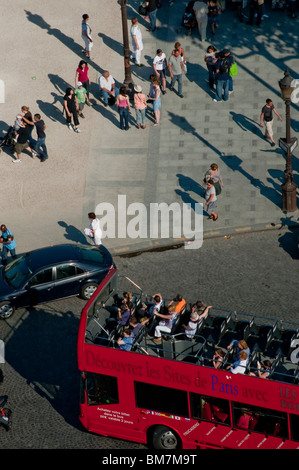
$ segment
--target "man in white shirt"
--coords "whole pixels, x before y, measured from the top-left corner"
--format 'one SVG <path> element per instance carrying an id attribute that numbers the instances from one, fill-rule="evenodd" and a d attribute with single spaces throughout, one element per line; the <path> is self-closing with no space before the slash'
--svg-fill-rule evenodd
<path id="1" fill-rule="evenodd" d="M 82 17 L 82 36 L 81 36 L 84 41 L 85 45 L 85 47 L 83 51 L 86 55 L 86 57 L 90 59 L 90 52 L 93 45 L 93 41 L 91 35 L 91 29 L 88 23 L 89 18 L 88 14 L 83 14 Z"/>
<path id="2" fill-rule="evenodd" d="M 137 66 L 142 66 L 141 61 L 141 54 L 143 49 L 142 34 L 138 23 L 138 19 L 135 17 L 131 19 L 132 24 L 130 30 L 132 41 L 133 53 L 130 58 L 134 61 Z"/>
<path id="3" fill-rule="evenodd" d="M 208 19 L 208 8 L 206 4 L 203 0 L 199 0 L 194 3 L 193 8 L 196 18 L 198 26 L 199 33 L 201 37 L 201 40 L 204 41 L 206 40 L 206 34 Z"/>
<path id="4" fill-rule="evenodd" d="M 89 226 L 90 232 L 90 238 L 94 240 L 94 244 L 98 246 L 102 244 L 101 237 L 102 239 L 102 232 L 99 219 L 97 218 L 94 212 L 89 212 L 88 217 L 90 221 L 90 228 Z"/>
<path id="5" fill-rule="evenodd" d="M 153 61 L 153 67 L 157 77 L 161 83 L 162 85 L 162 93 L 165 94 L 166 92 L 166 77 L 167 61 L 165 53 L 163 53 L 161 49 L 158 49 Z"/>
<path id="6" fill-rule="evenodd" d="M 119 93 L 119 89 L 115 86 L 115 82 L 112 76 L 109 72 L 110 71 L 105 71 L 102 73 L 104 74 L 99 77 L 98 82 L 99 87 L 101 92 L 103 96 L 104 104 L 106 107 L 108 104 L 108 100 L 109 96 L 113 96 L 116 100 L 116 98 Z"/>

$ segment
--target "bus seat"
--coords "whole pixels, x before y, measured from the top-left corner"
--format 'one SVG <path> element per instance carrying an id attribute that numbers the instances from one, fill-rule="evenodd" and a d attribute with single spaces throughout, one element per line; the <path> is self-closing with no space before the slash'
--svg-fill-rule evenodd
<path id="1" fill-rule="evenodd" d="M 135 337 L 133 341 L 131 351 L 133 351 L 137 349 L 145 334 L 145 328 L 144 326 L 139 330 L 138 334 Z"/>
<path id="2" fill-rule="evenodd" d="M 202 410 L 202 419 L 210 421 L 214 420 L 213 419 L 213 415 L 210 403 L 209 402 L 205 402 L 203 407 Z"/>
<path id="3" fill-rule="evenodd" d="M 250 417 L 249 424 L 249 430 L 254 430 L 258 422 L 258 416 L 254 414 Z"/>
<path id="4" fill-rule="evenodd" d="M 212 408 L 213 416 L 215 420 L 220 421 L 224 423 L 226 420 L 228 416 L 228 414 L 227 413 L 222 410 L 224 409 L 222 409 L 217 406 L 212 404 Z"/>

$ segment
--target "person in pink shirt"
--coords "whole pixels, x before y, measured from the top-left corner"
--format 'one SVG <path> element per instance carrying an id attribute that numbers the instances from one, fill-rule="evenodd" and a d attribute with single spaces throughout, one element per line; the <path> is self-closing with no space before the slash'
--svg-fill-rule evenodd
<path id="1" fill-rule="evenodd" d="M 89 98 L 89 91 L 90 83 L 89 72 L 89 68 L 86 61 L 85 60 L 81 60 L 76 71 L 75 78 L 75 88 L 78 88 L 78 82 L 81 82 L 83 87 L 85 88 L 87 93 L 87 97 Z"/>

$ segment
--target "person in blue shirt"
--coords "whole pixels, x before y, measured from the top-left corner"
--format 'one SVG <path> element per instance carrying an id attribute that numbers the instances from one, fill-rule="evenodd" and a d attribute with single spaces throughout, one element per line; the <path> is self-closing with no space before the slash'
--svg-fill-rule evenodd
<path id="1" fill-rule="evenodd" d="M 129 351 L 131 350 L 134 338 L 133 334 L 131 333 L 130 329 L 126 328 L 125 328 L 123 332 L 123 337 L 120 337 L 117 342 L 119 346 L 120 349 L 125 351 Z"/>
<path id="2" fill-rule="evenodd" d="M 230 50 L 225 49 L 218 54 L 218 60 L 215 66 L 216 72 L 216 95 L 213 101 L 218 102 L 222 101 L 222 91 L 223 93 L 223 101 L 227 101 L 229 97 L 229 81 L 230 75 L 229 71 L 233 63 L 233 58 L 230 54 Z"/>
<path id="3" fill-rule="evenodd" d="M 15 247 L 16 249 L 16 243 L 14 239 L 13 235 L 10 230 L 9 231 L 3 223 L 0 228 L 2 233 L 1 235 L 0 242 L 3 243 L 2 258 L 2 263 L 5 267 L 7 264 L 8 253 L 9 251 L 13 259 L 16 258 Z"/>

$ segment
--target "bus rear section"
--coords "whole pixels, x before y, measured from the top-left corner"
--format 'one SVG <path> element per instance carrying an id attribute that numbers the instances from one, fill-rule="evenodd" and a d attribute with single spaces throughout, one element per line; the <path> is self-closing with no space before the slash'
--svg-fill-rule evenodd
<path id="1" fill-rule="evenodd" d="M 102 435 L 124 439 L 149 445 L 162 450 L 211 448 L 270 449 L 294 449 L 299 447 L 299 393 L 296 372 L 298 364 L 294 364 L 291 374 L 272 374 L 270 379 L 262 379 L 245 374 L 233 374 L 225 367 L 217 369 L 212 365 L 210 351 L 220 345 L 224 330 L 221 326 L 228 318 L 221 312 L 212 313 L 209 322 L 214 317 L 219 325 L 219 337 L 215 336 L 213 342 L 204 329 L 193 340 L 179 339 L 178 333 L 163 339 L 161 344 L 155 345 L 146 331 L 130 352 L 120 350 L 115 340 L 115 332 L 108 329 L 106 306 L 117 294 L 122 295 L 124 287 L 120 288 L 117 274 L 113 272 L 111 278 L 101 286 L 82 312 L 78 340 L 78 361 L 81 377 L 80 421 L 87 430 Z M 129 285 L 131 291 L 135 287 L 134 297 L 137 305 L 143 298 L 142 290 L 135 285 Z M 293 340 L 297 330 L 290 330 L 287 335 Z M 274 327 L 270 325 L 267 335 L 271 337 Z M 250 318 L 244 322 L 252 323 Z"/>

